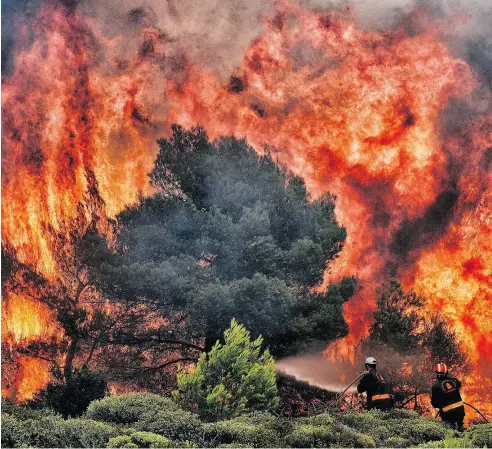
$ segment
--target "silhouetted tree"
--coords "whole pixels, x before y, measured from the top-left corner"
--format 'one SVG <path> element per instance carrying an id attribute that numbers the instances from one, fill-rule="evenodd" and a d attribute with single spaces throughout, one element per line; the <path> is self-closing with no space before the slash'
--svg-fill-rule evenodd
<path id="1" fill-rule="evenodd" d="M 314 291 L 329 263 L 342 248 L 346 233 L 335 221 L 333 197 L 327 194 L 314 201 L 308 193 L 303 180 L 274 162 L 270 154 L 260 155 L 243 141 L 227 136 L 210 143 L 203 128 L 184 129 L 174 125 L 172 137 L 158 140 L 160 150 L 150 178 L 158 192 L 118 215 L 119 232 L 115 251 L 109 250 L 104 240 L 95 233 L 88 233 L 81 244 L 91 280 L 114 304 L 127 304 L 127 327 L 119 326 L 106 340 L 107 345 L 126 347 L 133 345 L 153 361 L 146 369 L 162 369 L 170 363 L 197 358 L 201 350 L 209 350 L 234 318 L 245 325 L 256 339 L 260 334 L 274 355 L 281 356 L 307 349 L 314 350 L 325 346 L 328 341 L 347 334 L 347 327 L 342 314 L 342 304 L 354 293 L 355 281 L 351 277 L 331 286 L 324 292 Z M 136 368 L 144 362 L 134 363 L 127 359 L 128 365 Z"/>

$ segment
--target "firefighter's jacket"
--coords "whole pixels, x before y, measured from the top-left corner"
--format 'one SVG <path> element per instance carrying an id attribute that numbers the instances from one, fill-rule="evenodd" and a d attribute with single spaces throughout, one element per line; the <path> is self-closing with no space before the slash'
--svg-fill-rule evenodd
<path id="1" fill-rule="evenodd" d="M 357 387 L 358 392 L 361 393 L 366 392 L 367 396 L 367 407 L 369 410 L 375 408 L 381 410 L 387 410 L 392 408 L 392 400 L 387 385 L 384 380 L 384 379 L 375 369 L 371 369 L 361 379 Z"/>
<path id="2" fill-rule="evenodd" d="M 462 398 L 460 392 L 461 382 L 453 376 L 447 375 L 439 377 L 432 387 L 431 405 L 435 408 L 440 409 L 440 413 L 443 420 L 455 422 L 462 421 L 465 414 Z"/>

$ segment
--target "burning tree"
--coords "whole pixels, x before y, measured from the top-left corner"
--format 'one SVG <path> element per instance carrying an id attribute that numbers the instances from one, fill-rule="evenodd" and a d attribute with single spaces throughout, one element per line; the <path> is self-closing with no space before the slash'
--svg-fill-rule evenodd
<path id="1" fill-rule="evenodd" d="M 327 342 L 348 332 L 340 307 L 354 292 L 354 280 L 348 278 L 321 293 L 312 290 L 321 280 L 327 265 L 341 250 L 346 232 L 335 222 L 333 198 L 328 194 L 312 202 L 302 179 L 275 163 L 269 154 L 259 156 L 245 141 L 227 137 L 211 143 L 202 127 L 189 130 L 174 126 L 172 138 L 159 140 L 160 151 L 150 178 L 158 193 L 118 216 L 119 230 L 116 252 L 109 250 L 104 240 L 93 233 L 86 235 L 84 263 L 89 267 L 89 278 L 113 304 L 127 303 L 125 325 L 117 324 L 104 344 L 108 360 L 120 362 L 119 379 L 132 381 L 145 378 L 141 373 L 162 374 L 164 368 L 178 362 L 197 359 L 200 351 L 209 350 L 220 337 L 233 317 L 245 324 L 255 338 L 261 334 L 275 356 L 291 354 L 306 348 L 324 347 Z"/>

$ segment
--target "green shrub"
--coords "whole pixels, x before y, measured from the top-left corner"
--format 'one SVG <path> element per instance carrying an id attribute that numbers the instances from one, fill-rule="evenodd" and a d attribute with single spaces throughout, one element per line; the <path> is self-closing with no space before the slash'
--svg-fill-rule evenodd
<path id="1" fill-rule="evenodd" d="M 258 425 L 271 430 L 281 435 L 285 435 L 289 433 L 293 430 L 294 425 L 292 419 L 282 417 L 278 417 L 268 412 L 254 411 L 246 415 L 242 415 L 234 418 L 233 422 L 245 422 L 254 425 Z"/>
<path id="2" fill-rule="evenodd" d="M 155 413 L 162 410 L 178 410 L 178 408 L 171 399 L 151 393 L 132 393 L 123 395 L 107 397 L 103 399 L 94 401 L 89 405 L 87 412 L 87 416 L 93 420 L 116 423 L 126 424 L 130 424 L 137 421 L 147 414 Z"/>
<path id="3" fill-rule="evenodd" d="M 39 408 L 41 409 L 34 408 L 24 405 L 17 405 L 8 399 L 2 398 L 1 407 L 3 413 L 7 413 L 19 421 L 23 421 L 29 419 L 41 419 L 45 417 L 54 417 L 58 418 L 61 416 L 51 408 Z"/>
<path id="4" fill-rule="evenodd" d="M 410 420 L 405 423 L 405 426 L 407 426 L 409 435 L 414 443 L 417 444 L 431 441 L 435 441 L 442 440 L 446 433 L 446 428 L 443 424 L 433 420 L 429 419 L 422 419 L 418 420 Z"/>
<path id="5" fill-rule="evenodd" d="M 307 424 L 313 425 L 316 426 L 328 426 L 334 423 L 334 418 L 328 414 L 327 413 L 324 413 L 310 417 L 306 419 Z"/>
<path id="6" fill-rule="evenodd" d="M 133 432 L 130 437 L 132 441 L 136 445 L 141 448 L 164 448 L 171 447 L 169 439 L 160 435 L 150 432 Z"/>
<path id="7" fill-rule="evenodd" d="M 221 444 L 216 447 L 221 448 L 232 448 L 230 449 L 239 448 L 253 448 L 253 446 L 247 445 L 245 444 L 231 443 L 229 444 Z"/>
<path id="8" fill-rule="evenodd" d="M 444 441 L 440 440 L 442 441 L 437 441 L 422 443 L 417 446 L 419 448 L 433 448 L 437 449 L 444 448 Z"/>
<path id="9" fill-rule="evenodd" d="M 325 447 L 330 447 L 335 440 L 333 433 L 331 428 L 319 427 L 311 425 L 301 425 L 296 428 L 289 434 L 285 438 L 286 445 L 291 447 L 298 448 Z"/>
<path id="10" fill-rule="evenodd" d="M 337 445 L 342 447 L 359 448 L 372 448 L 376 447 L 376 443 L 373 437 L 369 435 L 359 432 L 355 431 L 349 427 L 345 425 L 341 424 L 333 424 L 331 428 L 333 435 L 333 437 Z"/>
<path id="11" fill-rule="evenodd" d="M 492 448 L 492 423 L 483 424 L 473 425 L 467 433 L 471 434 L 471 445 L 474 447 L 484 448 L 482 447 Z"/>
<path id="12" fill-rule="evenodd" d="M 399 409 L 395 408 L 388 412 L 380 413 L 380 419 L 399 419 L 397 420 L 406 419 L 419 419 L 420 415 L 416 412 L 414 410 L 404 409 Z"/>
<path id="13" fill-rule="evenodd" d="M 249 410 L 267 410 L 277 407 L 279 402 L 274 360 L 268 350 L 262 351 L 261 347 L 264 340 L 260 337 L 251 342 L 250 334 L 245 327 L 239 324 L 233 318 L 230 328 L 224 332 L 225 345 L 217 342 L 210 352 L 202 354 L 196 366 L 178 373 L 178 382 L 179 390 L 173 393 L 178 403 L 191 410 L 197 410 L 201 417 L 208 420 L 226 419 L 237 416 Z"/>
<path id="14" fill-rule="evenodd" d="M 383 424 L 380 419 L 381 412 L 376 412 L 373 411 L 359 414 L 352 412 L 341 415 L 341 422 L 346 425 L 353 428 L 363 432 L 368 432 L 377 427 Z"/>
<path id="15" fill-rule="evenodd" d="M 19 426 L 22 425 L 17 419 L 8 413 L 3 412 L 4 408 L 2 403 L 1 424 L 1 446 L 5 448 L 5 447 L 12 448 L 18 447 L 19 443 Z"/>
<path id="16" fill-rule="evenodd" d="M 380 425 L 368 431 L 369 434 L 379 442 L 382 443 L 392 437 L 396 436 L 400 437 L 402 435 L 394 435 L 399 433 L 394 427 L 385 425 L 383 420 Z M 403 422 L 401 425 L 405 425 Z"/>
<path id="17" fill-rule="evenodd" d="M 188 449 L 199 448 L 200 446 L 194 442 L 190 441 L 183 441 L 173 440 L 175 441 L 170 441 L 170 447 L 175 448 L 184 448 Z"/>
<path id="18" fill-rule="evenodd" d="M 133 426 L 138 430 L 147 431 L 161 435 L 173 440 L 178 440 L 200 442 L 203 438 L 203 425 L 197 417 L 197 416 L 189 412 L 177 408 L 173 410 L 163 410 L 146 414 Z"/>
<path id="19" fill-rule="evenodd" d="M 382 447 L 391 448 L 406 448 L 411 446 L 411 441 L 402 437 L 395 436 L 387 438 L 385 441 L 382 442 Z"/>
<path id="20" fill-rule="evenodd" d="M 18 428 L 18 440 L 19 446 L 37 447 L 44 448 L 69 447 L 71 443 L 64 420 L 52 417 L 46 417 L 48 418 L 36 419 L 29 419 L 21 422 Z"/>
<path id="21" fill-rule="evenodd" d="M 107 424 L 87 419 L 70 419 L 65 422 L 67 437 L 70 442 L 70 446 L 84 448 L 105 447 L 109 440 L 109 439 L 118 435 L 118 430 Z"/>
<path id="22" fill-rule="evenodd" d="M 133 443 L 131 438 L 129 437 L 131 436 L 118 436 L 113 438 L 112 438 L 108 441 L 107 448 L 137 448 L 138 446 L 134 443 Z"/>
<path id="23" fill-rule="evenodd" d="M 207 424 L 204 426 L 205 434 L 205 440 L 213 445 L 239 443 L 249 445 L 253 447 L 277 447 L 280 443 L 280 439 L 279 434 L 276 429 L 271 427 L 272 421 L 261 424 L 253 424 L 247 421 L 243 416 L 232 420 L 224 421 L 220 421 L 216 423 Z"/>
<path id="24" fill-rule="evenodd" d="M 55 381 L 48 383 L 48 385 L 36 394 L 35 398 L 30 402 L 37 407 L 48 407 L 53 409 L 65 417 L 77 417 L 84 413 L 87 409 L 91 401 L 103 398 L 107 391 L 107 382 L 101 374 L 96 372 L 91 372 L 86 369 L 81 369 L 76 371 L 67 379 L 63 381 Z"/>

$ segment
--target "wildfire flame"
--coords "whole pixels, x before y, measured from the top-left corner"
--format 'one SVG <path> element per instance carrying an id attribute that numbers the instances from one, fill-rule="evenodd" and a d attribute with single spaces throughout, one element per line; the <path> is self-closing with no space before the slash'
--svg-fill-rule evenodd
<path id="1" fill-rule="evenodd" d="M 85 17 L 77 8 L 56 4 L 41 7 L 34 19 L 19 18 L 13 73 L 5 78 L 2 86 L 3 162 L 2 239 L 12 245 L 21 261 L 33 265 L 47 277 L 56 278 L 58 271 L 50 236 L 66 229 L 66 224 L 77 215 L 88 186 L 87 169 L 95 174 L 108 217 L 113 217 L 125 206 L 151 192 L 146 175 L 150 170 L 156 152 L 151 140 L 168 132 L 169 124 L 203 125 L 212 138 L 221 135 L 243 136 L 261 152 L 266 144 L 279 160 L 304 177 L 314 197 L 328 191 L 337 195 L 336 212 L 339 222 L 347 228 L 348 238 L 341 255 L 331 266 L 324 283 L 355 273 L 364 288 L 345 306 L 351 344 L 364 334 L 371 319 L 375 286 L 393 274 L 429 299 L 429 311 L 441 311 L 457 332 L 477 368 L 476 375 L 484 375 L 483 366 L 492 364 L 491 300 L 491 231 L 490 192 L 492 132 L 491 97 L 473 68 L 453 54 L 445 39 L 453 19 L 432 20 L 421 10 L 407 18 L 419 32 L 410 33 L 406 26 L 382 33 L 358 29 L 348 13 L 316 12 L 292 3 L 280 2 L 255 40 L 248 47 L 237 71 L 226 83 L 213 70 L 192 61 L 164 32 L 147 21 L 132 26 L 127 35 L 140 44 L 121 54 L 125 35 L 106 37 L 95 19 Z M 4 335 L 14 343 L 56 332 L 50 317 L 27 300 L 8 295 L 9 307 L 3 311 Z M 448 129 L 445 113 L 458 103 L 472 111 Z M 480 111 L 473 106 L 478 96 L 483 106 Z"/>

